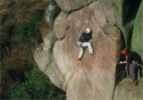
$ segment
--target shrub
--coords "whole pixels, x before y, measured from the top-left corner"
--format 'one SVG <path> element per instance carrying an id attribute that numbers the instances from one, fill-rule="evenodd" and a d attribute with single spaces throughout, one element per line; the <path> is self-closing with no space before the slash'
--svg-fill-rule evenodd
<path id="1" fill-rule="evenodd" d="M 48 77 L 41 72 L 37 67 L 35 67 L 29 72 L 25 72 L 25 76 L 26 78 L 25 82 L 21 83 L 23 84 L 15 85 L 15 86 L 8 89 L 7 91 L 7 95 L 12 99 L 25 99 L 23 100 L 28 99 L 46 99 L 51 100 L 56 99 L 60 100 L 59 99 L 65 100 L 65 93 L 61 90 L 57 88 L 49 81 Z"/>

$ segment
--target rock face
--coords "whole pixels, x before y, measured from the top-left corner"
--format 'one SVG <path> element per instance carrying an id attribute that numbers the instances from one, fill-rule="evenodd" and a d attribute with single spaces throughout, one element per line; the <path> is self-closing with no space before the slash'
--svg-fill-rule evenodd
<path id="1" fill-rule="evenodd" d="M 139 80 L 141 81 L 138 82 L 138 86 L 134 85 L 136 84 L 132 84 L 126 79 L 125 79 L 121 82 L 119 84 L 116 88 L 115 93 L 114 100 L 143 100 L 143 78 Z"/>
<path id="2" fill-rule="evenodd" d="M 68 14 L 67 14 L 62 11 L 61 11 L 59 15 L 55 20 L 54 25 L 54 31 L 56 35 L 59 40 L 63 39 L 65 36 L 66 31 L 68 27 L 66 24 L 66 21 L 68 17 Z"/>
<path id="3" fill-rule="evenodd" d="M 46 9 L 45 16 L 46 21 L 50 28 L 53 28 L 53 24 L 56 17 L 60 11 L 59 7 L 56 5 L 49 4 L 48 8 Z"/>
<path id="4" fill-rule="evenodd" d="M 59 7 L 65 11 L 69 12 L 70 11 L 82 8 L 87 5 L 94 1 L 97 1 L 95 0 L 55 0 L 56 2 L 59 6 Z"/>
<path id="5" fill-rule="evenodd" d="M 96 53 L 94 56 L 89 55 L 87 51 L 85 51 L 85 54 L 81 62 L 77 60 L 78 51 L 79 53 L 78 48 L 75 48 L 74 34 L 70 33 L 68 34 L 63 41 L 57 41 L 54 47 L 54 57 L 60 70 L 62 74 L 65 78 L 67 89 L 66 87 L 67 95 L 67 99 L 72 100 L 88 100 L 92 99 L 97 98 L 97 100 L 103 99 L 107 100 L 111 100 L 114 88 L 114 76 L 116 63 L 118 55 L 116 51 L 119 51 L 120 47 L 118 43 L 120 39 L 120 33 L 116 33 L 115 29 L 113 28 L 117 29 L 111 25 L 107 30 L 111 33 L 109 34 L 100 36 L 101 40 L 96 43 L 93 43 L 93 46 Z M 109 57 L 108 54 L 112 54 Z M 114 51 L 116 52 L 112 52 L 112 50 Z M 114 36 L 116 37 L 111 37 Z"/>
<path id="6" fill-rule="evenodd" d="M 66 95 L 68 100 L 114 100 L 114 91 L 116 78 L 116 65 L 120 55 L 120 51 L 124 45 L 124 40 L 122 37 L 122 28 L 121 23 L 118 23 L 121 17 L 116 15 L 116 14 L 120 15 L 120 11 L 114 12 L 119 8 L 116 3 L 112 0 L 101 0 L 95 1 L 97 0 L 56 0 L 57 5 L 63 10 L 59 14 L 54 21 L 53 32 L 48 35 L 44 38 L 44 42 L 43 46 L 39 49 L 35 51 L 34 57 L 39 67 L 45 74 L 49 76 L 53 83 L 60 88 L 66 91 Z M 90 55 L 87 49 L 85 49 L 83 58 L 80 62 L 77 58 L 79 52 L 79 48 L 75 45 L 80 35 L 88 26 L 92 31 L 92 38 L 91 42 L 95 53 L 94 55 Z M 55 37 L 58 39 L 53 42 L 51 37 Z M 115 100 L 118 100 L 119 97 L 116 97 Z"/>

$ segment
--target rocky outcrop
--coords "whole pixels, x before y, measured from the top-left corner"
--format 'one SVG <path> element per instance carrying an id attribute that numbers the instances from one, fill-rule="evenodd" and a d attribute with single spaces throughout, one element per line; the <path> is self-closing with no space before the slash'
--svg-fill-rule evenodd
<path id="1" fill-rule="evenodd" d="M 62 11 L 61 11 L 57 18 L 55 19 L 54 24 L 54 31 L 56 35 L 56 37 L 60 40 L 64 38 L 65 36 L 66 31 L 68 27 L 66 24 L 67 18 L 68 18 L 68 14 Z"/>
<path id="2" fill-rule="evenodd" d="M 60 88 L 66 91 L 67 100 L 110 100 L 114 99 L 115 86 L 117 81 L 116 72 L 117 61 L 119 60 L 120 55 L 120 51 L 124 46 L 124 40 L 122 32 L 127 32 L 123 29 L 125 28 L 122 24 L 122 17 L 121 13 L 123 8 L 119 6 L 123 4 L 123 1 L 117 1 L 121 4 L 117 4 L 112 0 L 90 0 L 86 1 L 80 0 L 76 0 L 72 1 L 68 0 L 56 0 L 57 5 L 62 9 L 59 15 L 55 18 L 53 28 L 53 32 L 48 35 L 44 37 L 44 43 L 40 51 L 36 50 L 34 57 L 39 67 L 45 74 L 49 76 L 53 83 Z M 91 56 L 85 48 L 84 56 L 80 62 L 77 58 L 79 51 L 76 45 L 76 41 L 77 42 L 80 35 L 88 26 L 92 31 L 92 38 L 91 42 L 95 52 L 95 54 Z M 56 41 L 52 42 L 51 37 L 56 37 Z M 115 100 L 119 98 L 117 96 Z M 51 47 L 51 49 L 47 49 Z M 42 53 L 45 52 L 46 54 Z"/>
<path id="3" fill-rule="evenodd" d="M 50 28 L 53 28 L 53 24 L 55 19 L 60 11 L 59 7 L 57 5 L 49 4 L 48 8 L 46 10 L 45 15 L 45 19 L 47 23 Z"/>
<path id="4" fill-rule="evenodd" d="M 54 33 L 55 32 L 50 32 L 52 33 L 49 33 L 43 38 L 44 42 L 43 50 L 45 51 L 50 50 L 52 50 L 55 42 L 56 42 L 57 39 Z"/>
<path id="5" fill-rule="evenodd" d="M 128 79 L 125 79 L 119 83 L 115 90 L 114 100 L 143 100 L 143 78 L 138 82 L 136 83 L 138 84 L 131 84 Z"/>
<path id="6" fill-rule="evenodd" d="M 64 91 L 65 89 L 63 84 L 64 80 L 64 79 L 60 71 L 59 70 L 59 69 L 54 59 L 51 54 L 52 54 L 51 51 L 47 51 L 51 49 L 47 49 L 47 47 L 43 49 L 42 46 L 43 45 L 39 46 L 36 50 L 35 54 L 34 55 L 35 60 L 39 66 L 39 68 L 43 73 L 49 77 L 52 83 L 53 83 L 58 87 L 63 89 Z"/>
<path id="7" fill-rule="evenodd" d="M 67 12 L 79 9 L 84 7 L 91 3 L 92 2 L 97 0 L 55 0 L 57 4 L 58 4 L 61 9 Z"/>
<path id="8" fill-rule="evenodd" d="M 118 32 L 113 29 L 117 27 L 111 26 L 107 28 L 107 30 L 110 34 L 98 36 L 103 39 L 92 44 L 96 53 L 94 56 L 89 55 L 86 51 L 82 61 L 78 61 L 77 58 L 78 52 L 78 48 L 75 48 L 75 43 L 74 38 L 74 34 L 70 33 L 68 33 L 63 41 L 57 41 L 54 47 L 54 57 L 61 72 L 64 77 L 65 75 L 65 80 L 67 88 L 66 90 L 67 92 L 67 99 L 72 100 L 80 100 L 80 99 L 84 100 L 97 98 L 97 100 L 102 99 L 111 100 L 113 91 L 114 89 L 114 76 L 116 63 L 118 56 L 117 52 L 115 51 L 119 51 L 120 47 L 118 43 L 120 39 L 120 33 L 116 33 Z M 107 55 L 111 53 L 110 57 Z M 93 34 L 97 35 L 96 33 Z M 71 31 L 70 28 L 69 31 Z"/>

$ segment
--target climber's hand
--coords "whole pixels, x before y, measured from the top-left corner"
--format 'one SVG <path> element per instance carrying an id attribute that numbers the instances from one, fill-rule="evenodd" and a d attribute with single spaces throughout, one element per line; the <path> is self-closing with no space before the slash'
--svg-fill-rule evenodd
<path id="1" fill-rule="evenodd" d="M 119 64 L 123 64 L 122 60 L 121 62 L 120 60 Z"/>

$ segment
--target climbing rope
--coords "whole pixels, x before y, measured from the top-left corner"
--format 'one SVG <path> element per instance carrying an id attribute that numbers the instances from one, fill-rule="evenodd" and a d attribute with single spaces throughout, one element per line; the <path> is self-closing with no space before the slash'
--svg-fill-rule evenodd
<path id="1" fill-rule="evenodd" d="M 134 61 L 132 62 L 143 68 L 143 65 L 140 64 Z M 119 64 L 121 63 L 116 63 Z"/>
<path id="2" fill-rule="evenodd" d="M 140 64 L 134 61 L 132 62 L 143 68 L 143 65 Z"/>

